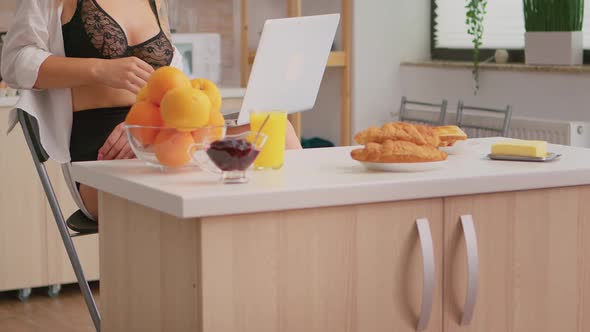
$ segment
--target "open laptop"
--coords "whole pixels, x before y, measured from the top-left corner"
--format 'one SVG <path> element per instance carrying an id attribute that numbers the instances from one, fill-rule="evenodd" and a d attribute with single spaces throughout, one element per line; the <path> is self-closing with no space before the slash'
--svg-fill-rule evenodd
<path id="1" fill-rule="evenodd" d="M 249 111 L 254 110 L 282 110 L 292 113 L 310 110 L 314 107 L 318 93 L 335 37 L 340 18 L 339 14 L 324 15 L 270 20 L 266 21 L 252 69 L 243 103 L 238 118 L 237 125 L 249 124 Z"/>

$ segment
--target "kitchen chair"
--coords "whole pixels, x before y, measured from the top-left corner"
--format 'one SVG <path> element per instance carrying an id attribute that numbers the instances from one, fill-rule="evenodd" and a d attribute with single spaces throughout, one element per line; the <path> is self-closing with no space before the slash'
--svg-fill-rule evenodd
<path id="1" fill-rule="evenodd" d="M 404 95 L 401 100 L 401 104 L 399 114 L 399 120 L 406 122 L 414 122 L 439 126 L 444 125 L 447 108 L 447 100 L 444 98 L 440 104 L 408 100 Z M 438 118 L 434 118 L 431 116 L 432 110 L 439 111 Z M 420 117 L 421 113 L 425 113 L 426 117 Z"/>
<path id="2" fill-rule="evenodd" d="M 38 125 L 36 119 L 20 109 L 18 111 L 18 120 L 22 128 L 24 136 L 31 153 L 36 168 L 63 242 L 74 271 L 79 285 L 95 327 L 96 331 L 100 331 L 100 316 L 93 296 L 88 283 L 83 272 L 81 264 L 76 250 L 72 240 L 73 237 L 88 235 L 98 233 L 98 224 L 89 217 L 90 215 L 84 208 L 77 211 L 65 220 L 46 169 L 45 163 L 49 158 L 42 146 L 40 142 Z M 82 202 L 74 183 L 71 178 L 68 163 L 62 170 L 72 194 L 77 203 Z M 72 234 L 68 229 L 73 230 Z"/>
<path id="3" fill-rule="evenodd" d="M 491 136 L 482 134 L 483 133 L 495 135 L 498 134 L 503 137 L 508 137 L 512 114 L 512 108 L 509 104 L 505 109 L 497 109 L 469 106 L 464 105 L 463 101 L 459 100 L 458 104 L 456 118 L 456 125 L 464 130 L 473 132 L 473 134 L 468 133 L 470 137 L 474 137 Z M 482 117 L 471 116 L 474 120 L 475 121 L 466 121 L 466 117 L 471 117 L 465 112 L 473 112 L 479 114 L 488 114 L 493 119 L 486 120 L 484 125 L 478 125 L 473 123 L 478 121 L 476 119 L 482 119 Z M 500 126 L 496 127 L 491 126 L 497 122 Z"/>

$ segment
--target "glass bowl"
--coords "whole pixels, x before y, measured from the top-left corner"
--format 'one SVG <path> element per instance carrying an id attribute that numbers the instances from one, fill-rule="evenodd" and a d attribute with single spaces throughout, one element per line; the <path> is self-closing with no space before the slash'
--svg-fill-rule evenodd
<path id="1" fill-rule="evenodd" d="M 204 145 L 196 144 L 189 148 L 189 153 L 194 161 L 198 164 L 200 168 L 220 176 L 221 183 L 244 183 L 249 181 L 246 175 L 247 170 L 253 164 L 268 139 L 266 135 L 248 131 L 243 133 L 235 135 L 228 135 L 221 139 L 208 143 Z"/>
<path id="2" fill-rule="evenodd" d="M 178 128 L 156 127 L 132 125 L 126 125 L 125 129 L 130 146 L 137 157 L 148 165 L 159 168 L 162 170 L 190 167 L 198 167 L 198 165 L 191 157 L 189 153 L 189 148 L 196 149 L 203 149 L 211 143 L 226 137 L 227 126 L 213 126 L 197 128 Z"/>

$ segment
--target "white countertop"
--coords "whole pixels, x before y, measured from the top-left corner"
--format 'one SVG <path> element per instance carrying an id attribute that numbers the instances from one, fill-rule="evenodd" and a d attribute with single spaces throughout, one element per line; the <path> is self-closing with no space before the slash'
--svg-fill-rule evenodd
<path id="1" fill-rule="evenodd" d="M 450 155 L 448 161 L 441 169 L 414 173 L 384 173 L 368 171 L 349 156 L 350 147 L 342 148 L 317 149 L 286 152 L 285 167 L 279 171 L 249 171 L 249 184 L 231 185 L 221 185 L 215 175 L 196 170 L 186 170 L 163 173 L 136 160 L 74 163 L 73 175 L 76 180 L 101 190 L 178 217 L 186 218 L 344 205 L 486 193 L 590 184 L 590 149 L 551 145 L 549 150 L 564 154 L 560 160 L 546 163 L 536 163 L 493 161 L 485 159 L 493 139 L 475 139 L 468 142 L 471 150 L 458 155 Z"/>

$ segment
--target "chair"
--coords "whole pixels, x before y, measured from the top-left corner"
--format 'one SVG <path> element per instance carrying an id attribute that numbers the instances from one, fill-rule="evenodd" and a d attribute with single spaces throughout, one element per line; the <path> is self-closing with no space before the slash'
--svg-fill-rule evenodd
<path id="1" fill-rule="evenodd" d="M 408 100 L 405 96 L 402 97 L 399 115 L 399 120 L 406 122 L 414 122 L 439 126 L 444 125 L 447 108 L 447 100 L 442 100 L 441 104 L 413 101 Z M 432 109 L 438 110 L 438 118 L 432 118 Z M 423 114 L 427 115 L 423 118 L 419 117 L 418 116 Z M 417 106 L 422 109 L 413 108 Z M 407 108 L 409 104 L 410 108 Z"/>
<path id="2" fill-rule="evenodd" d="M 34 163 L 53 214 L 60 234 L 87 306 L 95 327 L 96 331 L 100 331 L 100 316 L 93 296 L 88 283 L 84 275 L 80 261 L 72 240 L 73 237 L 81 236 L 98 233 L 98 224 L 89 218 L 88 213 L 85 209 L 77 211 L 65 220 L 57 199 L 46 169 L 45 163 L 49 158 L 42 146 L 40 142 L 38 125 L 35 118 L 20 109 L 18 111 L 18 120 L 22 128 L 24 136 L 33 158 Z M 69 175 L 69 164 L 64 170 L 65 177 L 71 188 L 73 184 Z M 79 195 L 76 189 L 74 197 L 76 201 L 80 200 Z M 68 228 L 75 232 L 71 234 Z"/>
<path id="3" fill-rule="evenodd" d="M 512 108 L 509 104 L 505 109 L 495 109 L 479 107 L 469 106 L 464 105 L 463 101 L 459 101 L 458 103 L 456 119 L 456 125 L 463 129 L 475 131 L 476 135 L 469 135 L 476 137 L 481 137 L 480 132 L 483 131 L 496 133 L 503 137 L 508 137 L 509 133 L 512 114 Z M 480 125 L 476 125 L 469 121 L 466 121 L 466 111 L 473 111 L 480 114 L 482 113 L 486 113 L 493 117 L 497 118 L 497 121 L 493 121 L 494 119 L 485 122 L 490 124 Z M 496 128 L 491 125 L 492 122 L 500 123 L 501 127 Z M 472 117 L 475 119 L 481 119 L 481 117 Z"/>

